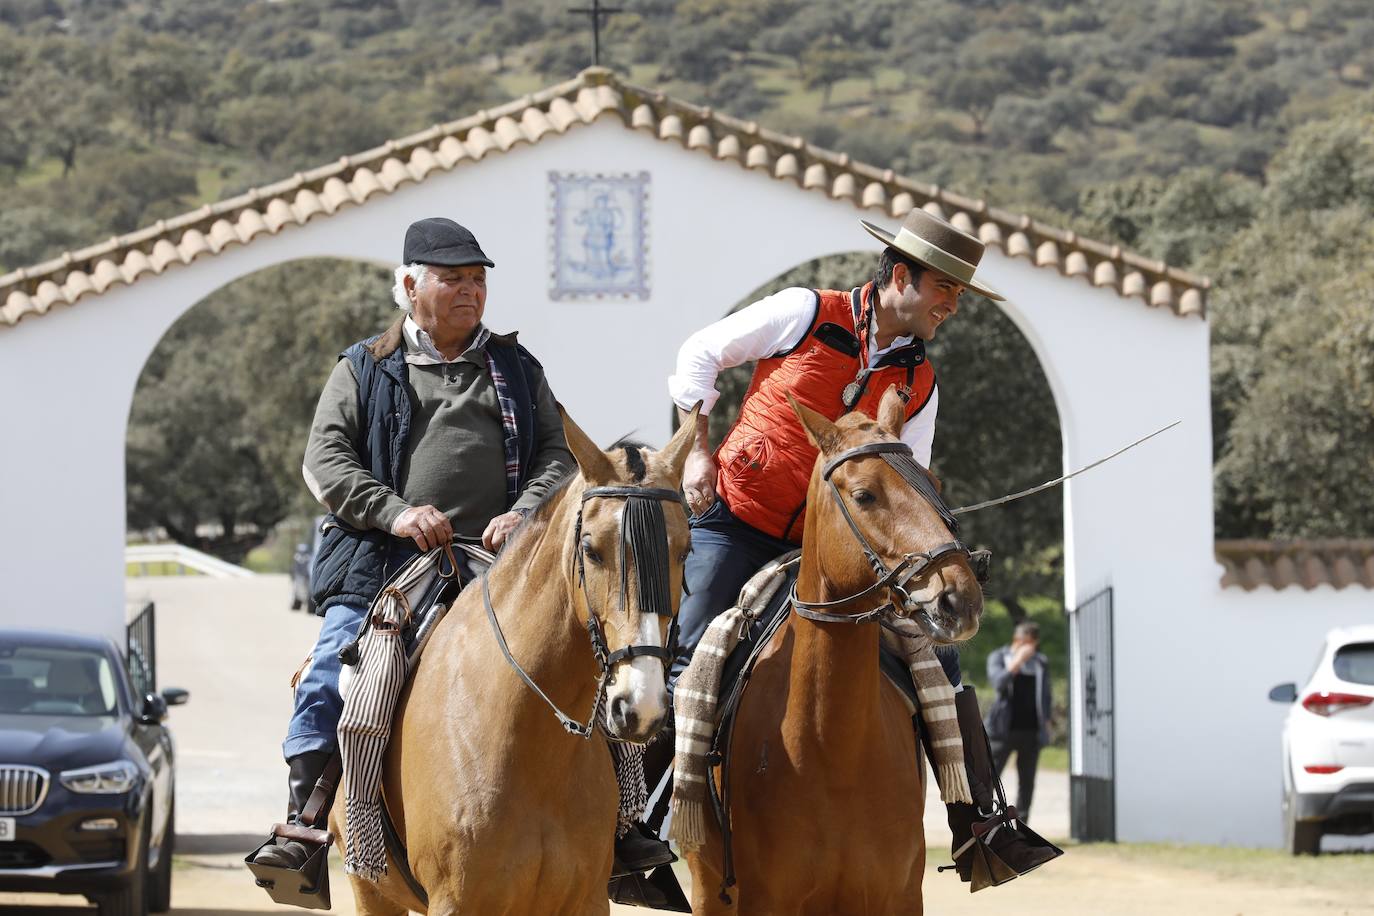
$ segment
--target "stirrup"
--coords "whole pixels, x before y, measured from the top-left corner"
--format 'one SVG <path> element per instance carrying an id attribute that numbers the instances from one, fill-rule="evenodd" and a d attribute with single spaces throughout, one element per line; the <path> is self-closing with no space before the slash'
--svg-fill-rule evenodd
<path id="1" fill-rule="evenodd" d="M 1004 811 L 972 825 L 972 836 L 952 856 L 956 861 L 966 853 L 972 853 L 970 894 L 986 888 L 999 886 L 1030 872 L 1063 854 L 1063 850 L 1045 839 L 1018 820 L 1014 806 L 1007 806 Z M 1018 872 L 993 849 L 992 840 L 1002 830 L 1012 831 L 1030 848 L 1050 850 L 1052 854 L 1043 861 Z M 957 869 L 957 865 L 939 866 L 938 871 Z"/>
<path id="2" fill-rule="evenodd" d="M 267 839 L 245 858 L 245 863 L 254 876 L 256 885 L 265 889 L 275 903 L 314 909 L 329 910 L 331 905 L 329 882 L 328 855 L 335 838 L 331 832 L 307 827 L 297 824 L 276 824 Z M 269 846 L 275 845 L 278 837 L 299 842 L 312 848 L 305 862 L 297 869 L 254 862 L 258 853 Z"/>
<path id="3" fill-rule="evenodd" d="M 691 907 L 670 865 L 661 865 L 646 875 L 635 873 L 611 879 L 608 886 L 608 896 L 611 901 L 622 905 L 643 907 L 671 912 L 692 913 Z"/>

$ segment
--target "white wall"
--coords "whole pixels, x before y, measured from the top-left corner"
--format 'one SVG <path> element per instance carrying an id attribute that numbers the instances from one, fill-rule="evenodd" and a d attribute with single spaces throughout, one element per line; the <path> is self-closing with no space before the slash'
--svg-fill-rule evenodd
<path id="1" fill-rule="evenodd" d="M 681 341 L 760 283 L 809 258 L 874 247 L 853 206 L 626 129 L 609 119 L 375 198 L 366 204 L 140 282 L 0 332 L 0 481 L 1 625 L 35 622 L 119 633 L 123 623 L 124 437 L 131 398 L 142 365 L 162 334 L 190 306 L 233 279 L 282 261 L 323 255 L 393 263 L 409 222 L 428 215 L 449 215 L 473 229 L 498 266 L 490 274 L 487 321 L 496 330 L 514 329 L 545 364 L 552 387 L 580 424 L 599 442 L 633 431 L 652 442 L 665 441 L 671 423 L 665 381 Z M 1271 830 L 1270 794 L 1250 795 L 1242 779 L 1229 782 L 1224 817 L 1199 759 L 1221 759 L 1233 744 L 1216 740 L 1218 715 L 1240 717 L 1249 706 L 1249 688 L 1199 704 L 1198 674 L 1252 653 L 1220 651 L 1228 636 L 1257 632 L 1241 625 L 1246 597 L 1219 594 L 1213 552 L 1207 326 L 989 251 L 985 261 L 986 279 L 1011 297 L 1008 309 L 1043 361 L 1061 413 L 1066 467 L 1084 463 L 1176 418 L 1184 425 L 1066 488 L 1066 600 L 1072 605 L 1108 583 L 1116 588 L 1119 825 L 1121 837 L 1244 841 L 1253 834 L 1224 825 L 1252 820 Z M 547 296 L 548 171 L 650 172 L 651 300 L 552 303 Z"/>
<path id="2" fill-rule="evenodd" d="M 1198 808 L 1192 817 L 1214 816 L 1209 842 L 1246 846 L 1276 846 L 1282 842 L 1280 734 L 1288 706 L 1268 701 L 1269 688 L 1285 682 L 1296 682 L 1299 688 L 1312 672 L 1326 633 L 1333 628 L 1374 622 L 1374 592 L 1356 586 L 1339 590 L 1323 585 L 1309 592 L 1293 587 L 1279 591 L 1266 587 L 1247 593 L 1235 588 L 1215 589 L 1202 612 L 1208 617 L 1208 630 L 1199 634 L 1203 659 L 1180 697 L 1191 740 L 1201 741 L 1202 755 L 1179 754 L 1191 758 L 1192 781 L 1198 783 Z"/>

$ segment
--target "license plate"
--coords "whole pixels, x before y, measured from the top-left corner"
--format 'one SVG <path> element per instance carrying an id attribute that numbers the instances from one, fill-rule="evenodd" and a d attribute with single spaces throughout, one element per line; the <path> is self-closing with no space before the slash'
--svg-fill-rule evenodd
<path id="1" fill-rule="evenodd" d="M 14 840 L 16 832 L 16 819 L 12 817 L 0 817 L 0 842 L 10 841 Z"/>

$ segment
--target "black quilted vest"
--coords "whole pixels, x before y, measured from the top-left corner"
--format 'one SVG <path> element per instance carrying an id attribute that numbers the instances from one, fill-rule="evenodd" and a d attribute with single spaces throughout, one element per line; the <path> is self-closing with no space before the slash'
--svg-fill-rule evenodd
<path id="1" fill-rule="evenodd" d="M 381 335 L 351 345 L 340 357 L 351 362 L 358 383 L 361 430 L 366 431 L 364 441 L 354 443 L 359 457 L 375 479 L 396 490 L 410 430 L 415 395 L 408 382 L 404 345 L 377 361 L 368 349 Z M 417 552 L 413 539 L 396 537 L 379 530 L 358 531 L 330 513 L 323 523 L 324 532 L 312 571 L 311 588 L 318 615 L 323 616 L 330 606 L 342 603 L 364 608 L 369 606 L 389 575 Z M 486 348 L 505 378 L 515 407 L 520 469 L 519 491 L 523 490 L 531 471 L 538 434 L 535 371 L 540 365 L 520 344 L 492 335 Z"/>

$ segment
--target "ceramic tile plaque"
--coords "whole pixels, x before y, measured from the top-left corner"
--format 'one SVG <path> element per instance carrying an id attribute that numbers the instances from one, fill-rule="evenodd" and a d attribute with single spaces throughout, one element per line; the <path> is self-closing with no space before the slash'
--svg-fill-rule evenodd
<path id="1" fill-rule="evenodd" d="M 550 297 L 555 300 L 649 298 L 648 236 L 649 172 L 612 174 L 549 172 Z"/>

